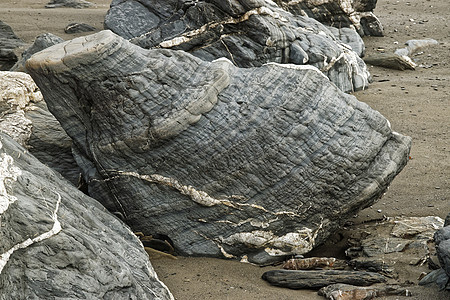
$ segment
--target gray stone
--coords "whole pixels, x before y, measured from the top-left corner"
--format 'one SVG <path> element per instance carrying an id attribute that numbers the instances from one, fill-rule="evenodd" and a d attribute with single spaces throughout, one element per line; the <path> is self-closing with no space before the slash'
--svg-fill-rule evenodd
<path id="1" fill-rule="evenodd" d="M 47 8 L 52 8 L 65 7 L 76 8 L 80 9 L 83 8 L 88 8 L 94 6 L 94 4 L 88 1 L 82 0 L 52 0 L 44 7 Z"/>
<path id="2" fill-rule="evenodd" d="M 209 63 L 182 51 L 143 49 L 108 31 L 98 33 L 53 46 L 34 55 L 25 65 L 42 91 L 50 109 L 73 140 L 76 158 L 89 185 L 89 193 L 126 221 L 136 231 L 141 231 L 146 235 L 158 234 L 171 240 L 178 254 L 223 257 L 238 257 L 263 250 L 272 255 L 304 254 L 322 242 L 360 208 L 369 206 L 383 194 L 394 177 L 406 164 L 410 146 L 410 139 L 393 132 L 385 118 L 365 104 L 342 92 L 314 67 L 270 63 L 257 68 L 239 69 L 225 58 Z"/>
<path id="3" fill-rule="evenodd" d="M 0 130 L 6 133 L 23 146 L 25 147 L 43 163 L 52 168 L 60 173 L 73 184 L 77 186 L 81 171 L 76 163 L 71 150 L 72 142 L 59 123 L 49 111 L 40 91 L 32 79 L 28 74 L 20 72 L 0 72 L 0 112 L 2 117 L 0 121 Z"/>
<path id="4" fill-rule="evenodd" d="M 10 70 L 11 71 L 22 72 L 26 72 L 25 68 L 25 64 L 26 60 L 30 58 L 33 54 L 51 46 L 64 41 L 63 39 L 53 34 L 49 33 L 45 33 L 38 36 L 30 47 L 25 50 L 22 54 L 20 59 L 16 63 Z"/>
<path id="5" fill-rule="evenodd" d="M 83 23 L 72 23 L 68 25 L 67 25 L 65 29 L 64 30 L 65 33 L 70 34 L 84 32 L 96 31 L 96 28 L 90 25 Z"/>
<path id="6" fill-rule="evenodd" d="M 1 185 L 0 210 L 1 225 L 0 230 L 0 300 L 24 299 L 174 299 L 167 288 L 157 277 L 140 242 L 127 226 L 108 212 L 96 201 L 80 192 L 59 175 L 41 163 L 26 150 L 5 134 L 0 133 L 0 181 Z"/>
<path id="7" fill-rule="evenodd" d="M 269 62 L 302 64 L 309 64 L 317 67 L 342 90 L 347 92 L 364 89 L 368 86 L 370 75 L 364 63 L 357 54 L 333 35 L 328 28 L 310 17 L 294 15 L 282 9 L 271 1 L 239 0 L 196 1 L 176 0 L 114 0 L 105 18 L 105 27 L 138 45 L 146 49 L 162 48 L 186 51 L 208 62 L 221 57 L 227 57 L 238 67 L 257 67 Z M 357 45 L 354 51 L 360 51 L 361 45 Z"/>
<path id="8" fill-rule="evenodd" d="M 16 53 L 13 51 L 17 48 L 26 44 L 22 40 L 17 37 L 10 26 L 0 20 L 0 71 L 4 71 L 8 70 L 16 63 L 18 59 Z"/>
<path id="9" fill-rule="evenodd" d="M 358 54 L 358 56 L 363 57 L 365 53 L 365 46 L 363 41 L 359 34 L 354 29 L 350 28 L 341 28 L 329 27 L 329 29 L 337 39 L 338 39 L 343 43 L 351 47 L 352 50 Z"/>
<path id="10" fill-rule="evenodd" d="M 319 21 L 324 24 L 338 28 L 347 28 L 349 27 L 358 31 L 360 35 L 364 35 L 383 36 L 383 28 L 380 21 L 378 19 L 373 13 L 377 0 L 329 0 L 325 1 L 309 0 L 300 0 L 296 1 L 286 0 L 274 0 L 278 5 L 296 15 L 306 15 Z"/>

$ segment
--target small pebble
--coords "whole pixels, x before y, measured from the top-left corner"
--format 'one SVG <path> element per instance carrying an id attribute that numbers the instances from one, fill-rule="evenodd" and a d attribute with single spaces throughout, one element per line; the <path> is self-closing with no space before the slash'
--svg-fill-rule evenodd
<path id="1" fill-rule="evenodd" d="M 378 209 L 377 212 L 380 213 L 383 211 L 380 209 Z"/>

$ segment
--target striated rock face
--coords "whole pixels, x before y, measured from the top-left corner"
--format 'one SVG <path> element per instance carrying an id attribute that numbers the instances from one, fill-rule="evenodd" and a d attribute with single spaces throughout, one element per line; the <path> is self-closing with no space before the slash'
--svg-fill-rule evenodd
<path id="1" fill-rule="evenodd" d="M 194 1 L 176 0 L 113 0 L 105 19 L 105 28 L 110 30 L 144 48 L 161 48 L 187 51 L 195 56 L 207 61 L 225 57 L 231 60 L 238 67 L 257 67 L 269 62 L 290 63 L 300 65 L 309 64 L 318 68 L 343 91 L 363 90 L 368 84 L 370 75 L 364 63 L 357 54 L 335 37 L 328 27 L 306 16 L 294 15 L 280 8 L 273 1 L 237 0 Z"/>
<path id="2" fill-rule="evenodd" d="M 295 15 L 306 15 L 315 19 L 324 24 L 338 28 L 349 27 L 355 29 L 361 35 L 383 36 L 383 28 L 381 23 L 373 12 L 375 8 L 377 0 L 294 0 L 274 0 L 281 7 Z"/>
<path id="3" fill-rule="evenodd" d="M 166 287 L 157 277 L 140 242 L 127 226 L 109 213 L 95 200 L 86 196 L 32 156 L 26 150 L 4 134 L 0 132 L 0 217 L 1 221 L 0 234 L 0 300 L 20 299 L 174 299 Z"/>
<path id="4" fill-rule="evenodd" d="M 30 58 L 33 54 L 51 46 L 64 41 L 63 39 L 57 36 L 50 33 L 45 33 L 38 36 L 35 40 L 33 44 L 23 52 L 21 57 L 16 63 L 10 70 L 11 71 L 21 72 L 25 72 L 25 64 L 26 60 Z"/>
<path id="5" fill-rule="evenodd" d="M 18 59 L 14 51 L 15 48 L 22 46 L 25 44 L 22 40 L 17 37 L 10 26 L 0 20 L 0 71 L 8 70 L 16 63 Z"/>
<path id="6" fill-rule="evenodd" d="M 74 141 L 77 161 L 84 171 L 91 195 L 98 199 L 111 211 L 121 216 L 136 231 L 169 237 L 179 254 L 224 257 L 237 257 L 263 251 L 272 255 L 305 253 L 321 242 L 347 218 L 363 207 L 368 206 L 383 194 L 390 182 L 406 163 L 411 139 L 393 132 L 385 118 L 365 104 L 342 92 L 317 69 L 311 66 L 269 64 L 256 68 L 240 69 L 225 59 L 207 62 L 181 51 L 143 49 L 108 31 L 98 33 L 53 46 L 32 56 L 26 67 L 42 91 L 51 110 Z"/>
<path id="7" fill-rule="evenodd" d="M 71 148 L 72 142 L 59 123 L 49 111 L 40 91 L 32 79 L 30 75 L 20 72 L 0 72 L 0 111 L 1 115 L 0 124 L 0 131 L 5 132 L 28 150 L 43 163 L 57 171 L 76 186 L 78 182 L 81 171 L 74 159 Z"/>

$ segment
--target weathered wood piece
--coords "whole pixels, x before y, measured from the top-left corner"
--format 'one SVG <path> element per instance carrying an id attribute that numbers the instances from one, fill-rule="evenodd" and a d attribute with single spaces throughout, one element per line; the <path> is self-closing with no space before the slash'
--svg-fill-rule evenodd
<path id="1" fill-rule="evenodd" d="M 354 286 L 346 284 L 335 284 L 322 288 L 317 293 L 329 300 L 368 300 L 373 299 L 377 297 L 389 295 L 393 295 L 412 296 L 411 292 L 407 288 L 396 285 L 392 285 L 371 287 L 364 287 Z"/>
<path id="2" fill-rule="evenodd" d="M 348 218 L 361 208 L 369 205 L 383 194 L 391 181 L 407 162 L 410 139 L 392 131 L 387 120 L 377 112 L 350 95 L 343 93 L 314 67 L 277 64 L 272 63 L 256 68 L 237 68 L 227 59 L 206 62 L 182 51 L 143 49 L 108 31 L 98 33 L 53 46 L 34 55 L 25 65 L 39 86 L 51 110 L 74 141 L 76 158 L 89 185 L 89 193 L 122 218 L 136 231 L 149 235 L 168 237 L 178 254 L 237 258 L 264 251 L 273 256 L 306 253 L 322 242 Z"/>
<path id="3" fill-rule="evenodd" d="M 360 286 L 367 286 L 376 283 L 386 282 L 386 277 L 376 273 L 360 271 L 328 270 L 272 270 L 265 272 L 261 277 L 272 285 L 294 289 L 318 289 L 336 283 L 342 283 Z"/>
<path id="4" fill-rule="evenodd" d="M 282 9 L 271 1 L 257 0 L 225 0 L 211 1 L 155 0 L 140 1 L 136 0 L 113 0 L 105 19 L 105 27 L 138 45 L 148 49 L 161 48 L 187 51 L 193 55 L 207 61 L 227 57 L 238 67 L 257 67 L 270 62 L 295 64 L 300 65 L 308 64 L 318 68 L 343 91 L 361 90 L 368 86 L 370 75 L 364 63 L 358 55 L 342 42 L 325 26 L 313 19 L 302 15 L 294 15 Z M 354 50 L 358 51 L 363 46 L 359 45 Z M 360 39 L 353 44 L 361 44 Z"/>
<path id="5" fill-rule="evenodd" d="M 128 227 L 108 212 L 95 200 L 80 192 L 58 174 L 42 164 L 27 151 L 5 134 L 0 133 L 0 215 L 1 220 L 0 233 L 0 300 L 19 299 L 150 299 L 168 300 L 173 298 L 167 288 L 157 277 L 140 242 Z"/>
<path id="6" fill-rule="evenodd" d="M 316 257 L 310 257 L 312 258 L 295 259 L 291 259 L 284 263 L 282 267 L 283 269 L 294 270 L 307 270 L 326 267 L 332 267 L 336 261 L 336 259 L 334 258 Z"/>

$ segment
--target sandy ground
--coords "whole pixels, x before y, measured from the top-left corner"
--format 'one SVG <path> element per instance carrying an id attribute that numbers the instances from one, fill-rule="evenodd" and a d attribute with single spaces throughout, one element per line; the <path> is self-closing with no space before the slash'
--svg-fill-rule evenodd
<path id="1" fill-rule="evenodd" d="M 365 102 L 389 119 L 394 130 L 414 138 L 410 162 L 394 181 L 386 194 L 380 201 L 351 220 L 355 226 L 383 216 L 419 216 L 436 215 L 444 218 L 450 210 L 450 145 L 449 141 L 450 119 L 450 30 L 448 18 L 450 14 L 450 2 L 446 0 L 379 0 L 375 12 L 385 27 L 385 37 L 365 37 L 367 55 L 380 51 L 391 52 L 400 47 L 409 39 L 433 38 L 441 43 L 436 47 L 424 49 L 422 54 L 413 56 L 414 61 L 426 67 L 419 67 L 414 71 L 398 71 L 374 67 L 369 67 L 374 80 L 369 89 L 353 94 L 361 101 Z M 278 299 L 323 299 L 314 291 L 297 291 L 273 287 L 260 279 L 262 274 L 271 268 L 262 268 L 233 261 L 205 258 L 180 258 L 176 260 L 164 259 L 153 260 L 152 264 L 161 278 L 168 286 L 177 299 Z M 110 4 L 109 0 L 92 1 L 97 7 L 86 9 L 45 9 L 44 5 L 50 1 L 34 0 L 0 0 L 0 19 L 10 25 L 18 36 L 30 44 L 39 33 L 50 32 L 68 40 L 77 36 L 64 34 L 64 27 L 73 22 L 83 22 L 102 30 L 103 18 Z M 437 291 L 435 287 L 420 287 L 412 285 L 413 297 L 388 296 L 379 299 L 449 299 L 449 293 Z M 400 273 L 402 282 L 408 280 L 416 283 L 420 272 L 427 271 L 426 267 L 406 266 Z M 342 255 L 342 249 L 345 245 L 345 239 L 338 242 L 332 247 L 322 247 L 316 251 L 316 255 Z M 352 231 L 348 228 L 340 232 L 345 236 Z"/>

